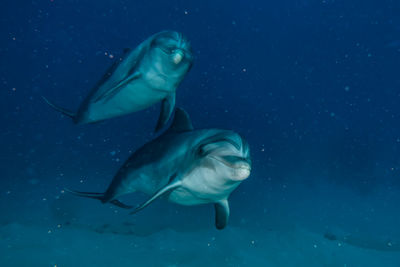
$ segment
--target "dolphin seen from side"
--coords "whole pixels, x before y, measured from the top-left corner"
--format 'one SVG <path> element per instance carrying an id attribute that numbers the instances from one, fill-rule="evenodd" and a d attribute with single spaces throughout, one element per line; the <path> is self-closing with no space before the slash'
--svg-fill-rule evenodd
<path id="1" fill-rule="evenodd" d="M 161 196 L 165 196 L 169 201 L 183 205 L 195 205 L 209 203 L 214 203 L 216 214 L 216 229 L 223 229 L 228 222 L 229 212 L 228 198 L 231 192 L 244 180 L 249 177 L 251 169 L 250 153 L 248 143 L 238 134 L 230 130 L 210 129 L 194 130 L 188 115 L 184 110 L 177 108 L 174 119 L 169 129 L 160 136 L 138 149 L 131 156 L 118 171 L 105 193 L 92 193 L 67 190 L 69 192 L 79 196 L 92 198 L 100 200 L 104 203 L 111 203 L 124 208 L 132 208 L 120 202 L 117 198 L 123 195 L 137 191 L 143 192 L 151 196 L 148 200 L 136 208 L 132 213 L 139 211 Z"/>
<path id="2" fill-rule="evenodd" d="M 77 112 L 71 112 L 52 103 L 45 98 L 44 99 L 51 107 L 72 118 L 76 124 L 82 124 L 98 122 L 106 119 L 142 110 L 151 106 L 158 102 L 162 101 L 161 111 L 156 128 L 156 132 L 163 127 L 169 119 L 174 109 L 175 103 L 175 93 L 177 88 L 191 67 L 193 58 L 191 46 L 187 39 L 180 33 L 173 31 L 163 31 L 152 36 L 143 42 L 135 49 L 131 51 L 126 51 L 124 56 L 116 61 L 106 72 L 79 107 Z"/>

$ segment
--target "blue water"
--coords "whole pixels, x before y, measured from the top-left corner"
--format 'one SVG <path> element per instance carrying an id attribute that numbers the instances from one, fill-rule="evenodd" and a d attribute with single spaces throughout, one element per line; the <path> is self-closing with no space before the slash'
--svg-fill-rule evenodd
<path id="1" fill-rule="evenodd" d="M 0 145 L 0 266 L 346 266 L 400 266 L 400 217 L 398 208 L 400 187 L 400 1 L 305 1 L 177 1 L 60 1 L 5 1 L 0 10 L 0 116 L 1 120 Z M 156 136 L 153 132 L 159 112 L 158 104 L 144 111 L 90 125 L 78 126 L 45 104 L 42 95 L 63 106 L 75 110 L 104 72 L 127 46 L 133 48 L 152 34 L 167 29 L 183 32 L 191 42 L 194 54 L 194 65 L 177 90 L 177 106 L 182 107 L 190 114 L 195 128 L 213 128 L 232 129 L 242 134 L 250 144 L 253 166 L 250 178 L 243 182 L 230 197 L 231 215 L 228 227 L 220 232 L 215 229 L 213 205 L 183 207 L 160 200 L 132 217 L 124 210 L 89 199 L 78 198 L 62 193 L 65 187 L 86 191 L 103 192 L 118 169 L 133 151 Z M 146 197 L 141 194 L 126 197 L 130 203 L 141 203 Z"/>

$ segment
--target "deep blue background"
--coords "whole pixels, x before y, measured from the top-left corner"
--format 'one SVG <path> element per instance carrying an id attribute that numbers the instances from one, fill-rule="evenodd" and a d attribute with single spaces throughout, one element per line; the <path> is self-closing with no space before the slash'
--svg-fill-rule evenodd
<path id="1" fill-rule="evenodd" d="M 56 196 L 64 186 L 82 188 L 80 181 L 91 191 L 103 191 L 117 169 L 133 150 L 152 138 L 158 112 L 157 106 L 145 111 L 93 125 L 74 126 L 70 120 L 50 109 L 41 99 L 42 94 L 61 106 L 75 109 L 113 60 L 105 54 L 119 56 L 125 47 L 134 47 L 153 33 L 167 29 L 183 32 L 191 42 L 195 56 L 194 66 L 177 91 L 177 104 L 188 111 L 196 128 L 216 127 L 232 129 L 243 134 L 250 143 L 254 165 L 252 177 L 242 187 L 242 193 L 256 197 L 264 193 L 269 183 L 288 184 L 294 181 L 311 185 L 321 180 L 329 180 L 363 194 L 369 194 L 380 186 L 389 190 L 399 186 L 400 156 L 400 1 L 215 1 L 53 1 L 5 1 L 0 10 L 0 112 L 1 116 L 0 163 L 1 174 L 0 197 L 8 202 L 24 198 L 34 202 L 44 196 Z"/>

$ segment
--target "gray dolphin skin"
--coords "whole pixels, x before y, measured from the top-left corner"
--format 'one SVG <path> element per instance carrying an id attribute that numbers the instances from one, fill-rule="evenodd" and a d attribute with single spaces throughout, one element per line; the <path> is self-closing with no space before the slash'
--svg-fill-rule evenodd
<path id="1" fill-rule="evenodd" d="M 116 61 L 107 71 L 102 78 L 95 86 L 80 106 L 76 113 L 67 110 L 52 103 L 45 98 L 44 99 L 50 106 L 68 116 L 71 117 L 76 124 L 81 124 L 92 123 L 142 110 L 162 101 L 161 112 L 156 127 L 156 131 L 160 130 L 168 121 L 174 109 L 175 103 L 175 91 L 191 67 L 193 59 L 190 42 L 180 33 L 172 31 L 163 31 L 152 36 L 143 42 L 135 49 L 131 51 L 126 51 L 124 56 Z"/>
<path id="2" fill-rule="evenodd" d="M 117 198 L 123 195 L 137 191 L 143 192 L 151 196 L 148 200 L 136 208 L 132 213 L 139 211 L 161 196 L 165 197 L 171 202 L 183 205 L 194 205 L 210 203 L 214 203 L 216 215 L 215 223 L 217 229 L 223 229 L 227 224 L 229 216 L 229 209 L 228 198 L 231 192 L 244 180 L 249 177 L 251 170 L 251 164 L 249 147 L 246 141 L 238 134 L 230 130 L 210 129 L 193 130 L 188 114 L 182 109 L 176 108 L 174 119 L 169 129 L 160 136 L 138 149 L 124 164 L 118 171 L 105 193 L 91 193 L 65 190 L 79 196 L 92 198 L 100 200 L 104 203 L 111 203 L 123 208 L 133 208 L 120 202 Z"/>

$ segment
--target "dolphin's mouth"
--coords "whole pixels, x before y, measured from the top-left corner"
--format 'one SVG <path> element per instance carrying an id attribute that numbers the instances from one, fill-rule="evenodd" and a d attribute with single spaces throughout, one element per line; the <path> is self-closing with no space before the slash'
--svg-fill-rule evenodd
<path id="1" fill-rule="evenodd" d="M 246 170 L 250 172 L 251 170 L 251 165 L 250 160 L 243 158 L 235 156 L 220 156 L 210 155 L 210 157 L 222 163 L 226 166 L 234 169 L 246 171 Z"/>
<path id="2" fill-rule="evenodd" d="M 229 178 L 233 181 L 242 181 L 246 179 L 250 176 L 251 170 L 251 164 L 250 159 L 248 159 L 236 156 L 220 156 L 210 155 L 211 158 L 214 159 L 228 167 L 231 171 L 230 170 Z"/>

